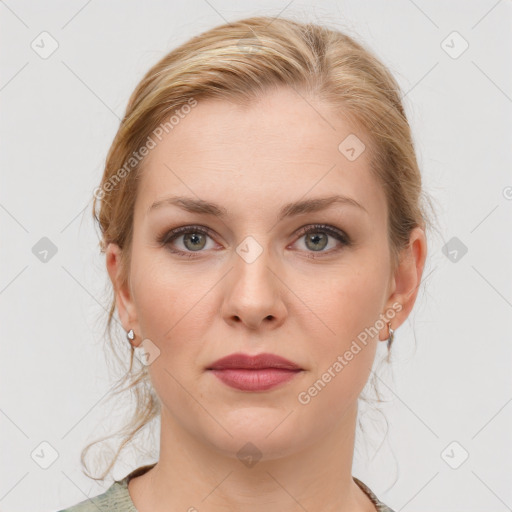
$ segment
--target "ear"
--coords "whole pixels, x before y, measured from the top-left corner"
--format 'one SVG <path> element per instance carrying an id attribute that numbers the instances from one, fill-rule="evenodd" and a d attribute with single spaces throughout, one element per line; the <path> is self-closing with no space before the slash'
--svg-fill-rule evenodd
<path id="1" fill-rule="evenodd" d="M 114 243 L 109 243 L 106 249 L 106 264 L 107 270 L 113 285 L 116 305 L 119 317 L 124 330 L 127 332 L 132 328 L 137 336 L 132 343 L 137 346 L 136 340 L 140 337 L 140 332 L 136 310 L 129 285 L 121 281 L 122 267 L 122 261 L 121 259 L 122 251 L 118 245 Z"/>
<path id="2" fill-rule="evenodd" d="M 411 233 L 408 246 L 401 251 L 400 258 L 400 262 L 396 270 L 392 279 L 391 288 L 393 290 L 386 303 L 386 311 L 393 309 L 396 311 L 394 318 L 389 318 L 391 328 L 395 329 L 404 323 L 414 306 L 420 285 L 427 253 L 427 244 L 424 230 L 420 227 L 415 227 Z M 387 324 L 379 334 L 379 339 L 382 341 L 388 340 L 389 335 Z M 397 308 L 400 303 L 401 309 Z"/>

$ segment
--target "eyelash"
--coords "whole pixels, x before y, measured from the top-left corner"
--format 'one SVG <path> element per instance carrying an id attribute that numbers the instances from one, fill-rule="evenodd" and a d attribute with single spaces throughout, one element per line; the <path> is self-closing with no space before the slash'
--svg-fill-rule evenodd
<path id="1" fill-rule="evenodd" d="M 181 227 L 165 232 L 157 238 L 158 245 L 166 246 L 171 252 L 180 256 L 189 258 L 193 258 L 197 257 L 193 251 L 182 251 L 171 248 L 171 243 L 184 234 L 196 234 L 198 233 L 206 235 L 212 238 L 212 231 L 202 226 L 195 225 Z M 320 232 L 325 233 L 333 237 L 341 243 L 341 245 L 347 247 L 351 245 L 351 240 L 344 232 L 332 226 L 321 224 L 314 224 L 300 229 L 297 236 L 300 238 L 310 233 L 316 233 Z M 319 251 L 318 254 L 330 254 L 339 250 L 339 248 L 328 251 Z M 323 256 L 312 255 L 308 255 L 307 258 L 316 259 Z M 196 253 L 204 252 L 200 250 Z"/>

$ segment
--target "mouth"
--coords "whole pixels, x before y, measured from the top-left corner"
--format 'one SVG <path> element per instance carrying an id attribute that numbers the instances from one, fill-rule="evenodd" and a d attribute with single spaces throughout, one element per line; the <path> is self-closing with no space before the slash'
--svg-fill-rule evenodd
<path id="1" fill-rule="evenodd" d="M 265 391 L 276 387 L 289 381 L 304 370 L 292 370 L 276 368 L 251 369 L 241 368 L 230 368 L 228 369 L 214 369 L 208 370 L 214 375 L 223 383 L 233 388 L 244 391 Z"/>
<path id="2" fill-rule="evenodd" d="M 265 353 L 252 356 L 247 354 L 237 353 L 225 357 L 220 359 L 205 369 L 218 378 L 223 383 L 233 388 L 244 391 L 265 391 L 285 383 L 291 380 L 299 374 L 303 373 L 304 369 L 297 364 L 289 360 L 277 355 Z"/>
<path id="3" fill-rule="evenodd" d="M 207 370 L 243 369 L 251 370 L 272 369 L 297 370 L 302 370 L 302 368 L 297 364 L 281 356 L 268 353 L 263 353 L 255 355 L 251 355 L 242 353 L 234 353 L 220 359 L 210 365 Z"/>

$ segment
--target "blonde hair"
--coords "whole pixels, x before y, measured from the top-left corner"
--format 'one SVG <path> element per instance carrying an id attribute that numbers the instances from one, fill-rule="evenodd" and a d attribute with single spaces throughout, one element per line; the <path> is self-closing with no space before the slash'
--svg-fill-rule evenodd
<path id="1" fill-rule="evenodd" d="M 286 85 L 327 103 L 335 113 L 345 116 L 366 136 L 365 143 L 371 157 L 371 171 L 382 185 L 387 199 L 388 208 L 389 244 L 394 269 L 398 263 L 400 251 L 408 245 L 411 231 L 417 226 L 424 228 L 430 227 L 424 204 L 428 199 L 424 194 L 410 129 L 401 101 L 399 86 L 387 68 L 366 48 L 337 29 L 280 18 L 257 16 L 216 27 L 196 36 L 167 54 L 146 73 L 130 97 L 125 114 L 108 153 L 101 183 L 94 193 L 93 215 L 101 230 L 101 252 L 111 241 L 121 247 L 122 281 L 129 284 L 129 276 L 134 206 L 144 160 L 140 157 L 163 129 L 167 132 L 200 100 L 215 98 L 247 105 L 272 88 Z M 133 369 L 134 354 L 132 349 L 129 368 L 118 385 L 127 383 L 126 388 L 118 390 L 115 394 L 128 390 L 135 396 L 136 406 L 130 420 L 121 431 L 123 440 L 107 468 L 98 479 L 103 479 L 111 470 L 123 448 L 152 420 L 160 414 L 160 403 L 152 388 L 146 366 Z M 112 332 L 116 304 L 112 294 L 105 332 L 115 353 Z M 89 443 L 81 453 L 82 464 L 86 470 L 85 455 L 91 446 L 114 435 Z"/>

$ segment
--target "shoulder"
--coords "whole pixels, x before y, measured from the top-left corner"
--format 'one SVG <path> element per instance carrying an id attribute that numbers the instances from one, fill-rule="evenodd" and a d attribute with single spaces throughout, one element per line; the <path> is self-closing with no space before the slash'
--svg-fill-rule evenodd
<path id="1" fill-rule="evenodd" d="M 395 512 L 391 508 L 384 504 L 385 503 L 380 502 L 380 503 L 378 506 L 378 511 L 381 512 Z"/>
<path id="2" fill-rule="evenodd" d="M 94 497 L 84 500 L 72 506 L 58 511 L 59 512 L 101 512 L 105 511 L 114 512 L 138 512 L 131 498 L 128 488 L 128 483 L 131 478 L 144 474 L 157 464 L 154 462 L 137 468 L 120 480 L 115 480 L 107 490 L 103 493 Z"/>
<path id="3" fill-rule="evenodd" d="M 100 511 L 123 512 L 136 512 L 129 494 L 126 483 L 126 478 L 120 481 L 116 481 L 103 493 L 94 497 L 82 501 L 69 507 L 58 511 L 59 512 L 96 512 Z"/>
<path id="4" fill-rule="evenodd" d="M 369 498 L 375 506 L 377 512 L 395 512 L 392 509 L 382 502 L 368 486 L 356 477 L 352 478 Z"/>
<path id="5" fill-rule="evenodd" d="M 383 503 L 381 502 L 382 503 L 378 506 L 381 508 L 377 509 L 380 511 L 378 512 L 395 512 L 392 509 Z"/>

